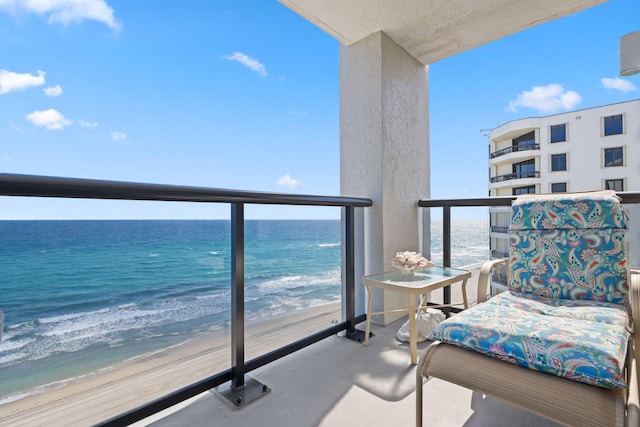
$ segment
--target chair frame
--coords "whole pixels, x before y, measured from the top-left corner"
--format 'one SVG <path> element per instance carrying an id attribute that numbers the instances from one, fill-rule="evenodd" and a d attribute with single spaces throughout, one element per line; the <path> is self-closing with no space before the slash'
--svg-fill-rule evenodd
<path id="1" fill-rule="evenodd" d="M 590 385 L 543 373 L 507 363 L 457 346 L 435 341 L 421 355 L 416 371 L 416 426 L 423 426 L 424 379 L 435 377 L 481 393 L 562 424 L 581 426 L 616 426 L 627 427 L 640 426 L 640 380 L 638 370 L 638 353 L 640 349 L 640 332 L 632 334 L 629 341 L 626 365 L 628 389 L 613 390 Z M 629 297 L 634 332 L 640 328 L 640 270 L 629 269 Z M 493 260 L 485 263 L 481 268 L 478 280 L 478 303 L 485 303 L 492 269 L 500 264 L 505 264 L 507 260 Z"/>

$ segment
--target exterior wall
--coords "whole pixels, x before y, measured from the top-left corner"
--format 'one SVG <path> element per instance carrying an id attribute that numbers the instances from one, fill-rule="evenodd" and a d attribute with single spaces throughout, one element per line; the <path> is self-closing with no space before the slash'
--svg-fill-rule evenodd
<path id="1" fill-rule="evenodd" d="M 356 278 L 390 269 L 390 261 L 397 251 L 419 250 L 423 239 L 429 240 L 428 217 L 423 220 L 423 210 L 417 207 L 417 200 L 430 197 L 429 148 L 428 69 L 417 61 L 381 31 L 348 47 L 340 45 L 340 81 L 341 195 L 372 198 L 374 206 L 364 211 L 364 230 L 359 238 L 365 249 L 359 255 L 363 264 L 363 271 L 356 271 Z M 407 297 L 391 292 L 383 293 L 375 291 L 372 311 L 384 311 L 407 307 Z M 402 317 L 403 312 L 374 320 L 386 323 Z M 364 313 L 364 304 L 358 306 Z"/>
<path id="2" fill-rule="evenodd" d="M 504 155 L 490 160 L 490 168 L 493 176 L 511 173 L 511 164 L 524 159 L 534 158 L 541 177 L 533 181 L 526 179 L 518 179 L 500 183 L 494 183 L 489 186 L 492 195 L 506 195 L 514 187 L 534 184 L 539 185 L 539 192 L 546 193 L 551 192 L 551 183 L 567 182 L 569 192 L 604 189 L 604 179 L 625 179 L 624 191 L 640 191 L 640 168 L 637 161 L 640 157 L 640 100 L 625 102 L 538 118 L 529 118 L 512 121 L 491 131 L 490 150 L 492 152 L 511 146 L 511 140 L 532 130 L 536 131 L 536 142 L 540 145 L 540 149 Z M 623 135 L 604 136 L 603 117 L 623 114 Z M 604 148 L 623 147 L 624 157 L 624 166 L 604 167 Z M 550 126 L 566 123 L 567 138 L 565 142 L 550 143 Z M 551 155 L 567 153 L 567 171 L 551 171 Z"/>

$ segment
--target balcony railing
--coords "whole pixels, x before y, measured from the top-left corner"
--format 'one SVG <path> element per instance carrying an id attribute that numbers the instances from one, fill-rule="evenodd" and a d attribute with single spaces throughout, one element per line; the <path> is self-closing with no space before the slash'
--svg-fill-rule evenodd
<path id="1" fill-rule="evenodd" d="M 509 257 L 509 253 L 504 251 L 494 250 L 491 251 L 491 256 L 494 258 L 507 258 Z"/>
<path id="2" fill-rule="evenodd" d="M 535 150 L 539 150 L 540 148 L 539 144 L 525 144 L 521 145 L 512 146 L 498 150 L 490 154 L 491 159 L 508 154 L 514 152 L 526 151 Z"/>
<path id="3" fill-rule="evenodd" d="M 498 233 L 508 233 L 509 226 L 491 226 L 491 232 Z"/>
<path id="4" fill-rule="evenodd" d="M 231 203 L 232 243 L 232 332 L 231 337 L 232 367 L 226 371 L 217 373 L 147 404 L 106 421 L 101 425 L 123 425 L 133 423 L 227 382 L 234 384 L 239 388 L 243 387 L 244 375 L 249 372 L 341 331 L 346 331 L 347 336 L 357 339 L 360 334 L 354 326 L 365 319 L 365 315 L 355 316 L 354 228 L 356 209 L 371 206 L 372 200 L 360 198 L 333 197 L 263 193 L 206 188 L 158 185 L 4 174 L 0 174 L 0 196 L 11 196 L 101 199 Z M 244 204 L 274 204 L 342 207 L 344 220 L 343 235 L 343 258 L 345 321 L 247 362 L 244 361 L 244 307 L 243 303 L 244 267 Z M 443 265 L 451 266 L 451 208 L 510 206 L 515 196 L 505 196 L 467 199 L 430 199 L 418 201 L 418 206 L 424 208 L 443 208 L 443 233 L 442 237 Z M 640 192 L 619 192 L 623 203 L 640 203 Z M 444 288 L 444 303 L 451 303 L 450 288 Z"/>
<path id="5" fill-rule="evenodd" d="M 356 316 L 355 305 L 355 267 L 354 263 L 355 243 L 355 209 L 372 206 L 372 200 L 363 198 L 337 197 L 254 192 L 207 188 L 134 183 L 7 174 L 0 174 L 0 195 L 7 196 L 131 200 L 220 203 L 230 203 L 231 210 L 231 367 L 142 406 L 105 421 L 102 425 L 127 425 L 145 418 L 201 393 L 230 382 L 230 389 L 244 393 L 245 374 L 341 331 L 346 331 L 345 336 L 358 341 L 363 341 L 363 333 L 355 328 L 356 324 L 365 320 L 365 315 Z M 342 207 L 343 211 L 343 259 L 342 270 L 344 278 L 343 289 L 345 312 L 343 316 L 345 320 L 330 327 L 249 361 L 244 361 L 245 347 L 244 326 L 245 320 L 244 299 L 244 209 L 245 204 L 268 204 Z M 234 402 L 238 407 L 249 402 L 241 398 Z"/>
<path id="6" fill-rule="evenodd" d="M 517 179 L 532 178 L 540 178 L 540 171 L 529 171 L 527 172 L 520 172 L 503 175 L 498 176 L 490 178 L 490 182 L 493 183 L 500 182 Z"/>

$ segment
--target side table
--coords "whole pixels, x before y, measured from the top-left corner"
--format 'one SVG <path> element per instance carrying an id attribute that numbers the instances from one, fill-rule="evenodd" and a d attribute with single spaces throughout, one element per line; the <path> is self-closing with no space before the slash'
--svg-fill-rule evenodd
<path id="1" fill-rule="evenodd" d="M 408 307 L 410 331 L 411 364 L 417 364 L 416 308 L 416 296 L 451 285 L 457 282 L 462 282 L 463 305 L 465 309 L 468 308 L 466 289 L 466 283 L 472 273 L 466 270 L 433 266 L 412 275 L 407 275 L 398 270 L 368 276 L 364 276 L 364 283 L 367 289 L 368 295 L 367 321 L 364 344 L 368 345 L 370 330 L 371 315 L 404 311 L 408 309 L 402 309 L 378 312 L 372 312 L 372 289 L 375 288 L 408 294 Z M 456 305 L 454 304 L 428 306 L 432 308 L 441 308 Z"/>

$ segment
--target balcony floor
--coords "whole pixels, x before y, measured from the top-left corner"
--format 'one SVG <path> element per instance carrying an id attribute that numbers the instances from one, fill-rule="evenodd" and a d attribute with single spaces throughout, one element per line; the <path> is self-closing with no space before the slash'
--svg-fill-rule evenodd
<path id="1" fill-rule="evenodd" d="M 168 410 L 137 424 L 157 427 L 206 425 L 211 426 L 321 426 L 325 427 L 350 426 L 415 426 L 415 366 L 410 365 L 409 346 L 395 340 L 395 333 L 403 323 L 402 319 L 385 326 L 372 325 L 373 336 L 368 347 L 339 336 L 334 336 L 252 372 L 250 376 L 272 388 L 272 392 L 239 410 L 233 408 L 215 392 L 208 392 L 194 398 L 180 409 Z M 557 424 L 458 386 L 436 379 L 425 383 L 425 426 L 557 426 Z M 424 349 L 428 343 L 420 343 L 419 350 Z"/>

